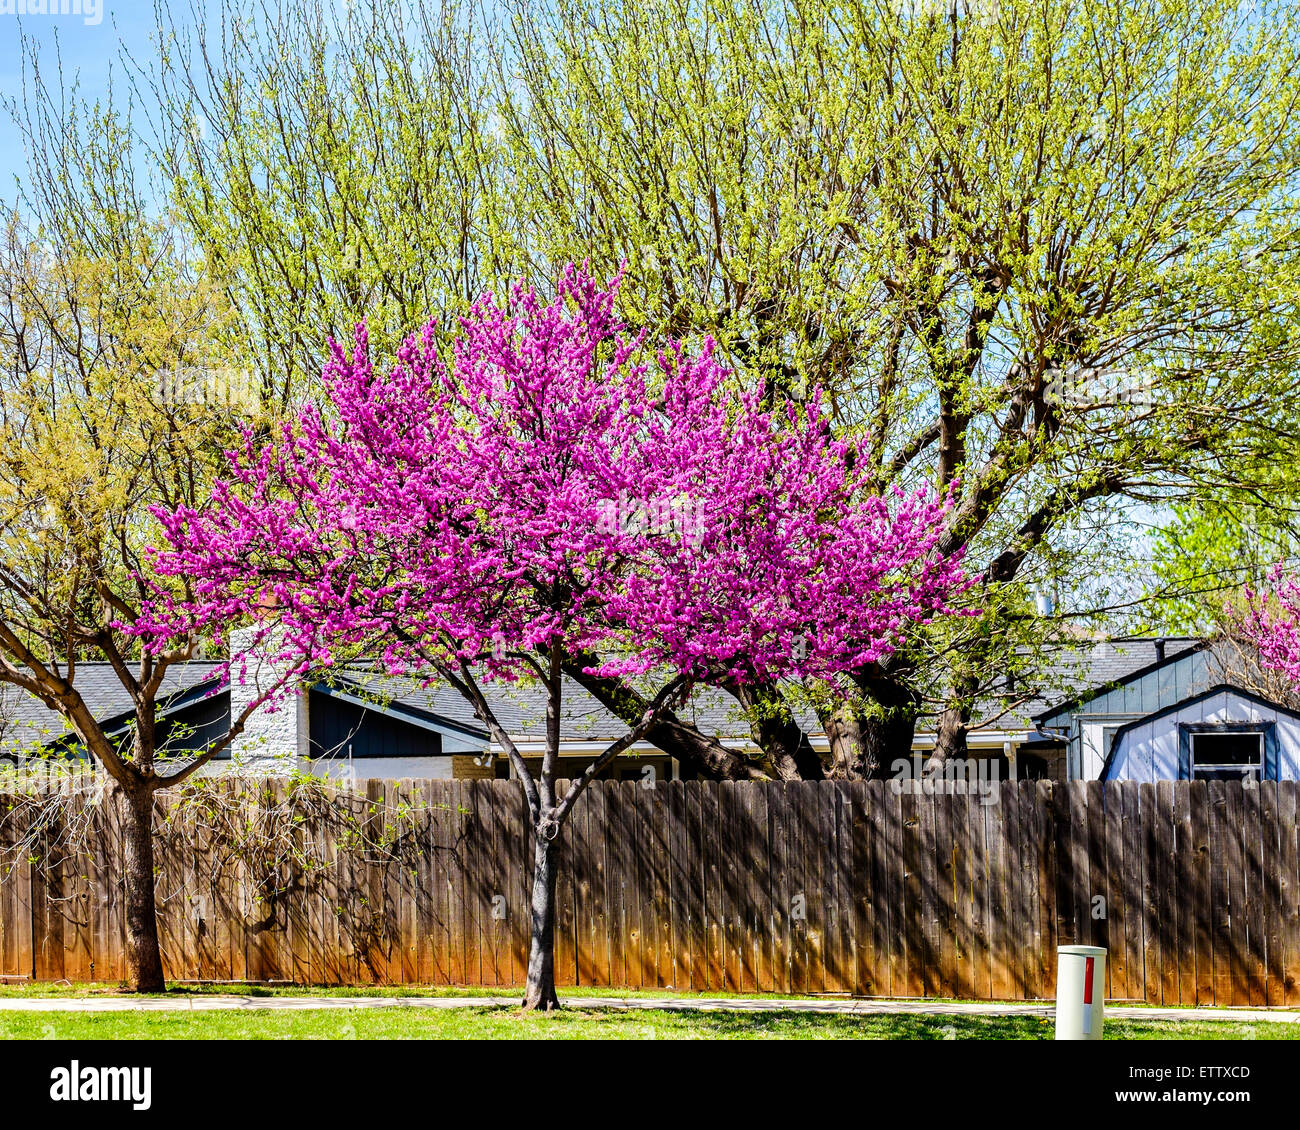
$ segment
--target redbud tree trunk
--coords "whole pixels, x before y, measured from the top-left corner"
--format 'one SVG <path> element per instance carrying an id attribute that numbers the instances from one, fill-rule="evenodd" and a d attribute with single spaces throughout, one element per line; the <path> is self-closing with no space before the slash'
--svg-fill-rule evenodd
<path id="1" fill-rule="evenodd" d="M 536 840 L 532 892 L 530 900 L 530 951 L 523 1006 L 524 1010 L 551 1010 L 559 1007 L 554 974 L 554 930 L 556 873 L 558 861 L 558 840 L 569 810 L 565 808 L 558 819 L 555 788 L 560 744 L 560 714 L 562 690 L 561 654 L 558 645 L 551 647 L 546 683 L 547 695 L 546 733 L 547 740 L 540 777 L 530 798 Z"/>
<path id="2" fill-rule="evenodd" d="M 533 882 L 530 903 L 530 950 L 523 1006 L 527 1010 L 552 1010 L 560 1007 L 555 987 L 554 958 L 554 937 L 558 834 L 550 840 L 540 833 L 536 837 Z"/>

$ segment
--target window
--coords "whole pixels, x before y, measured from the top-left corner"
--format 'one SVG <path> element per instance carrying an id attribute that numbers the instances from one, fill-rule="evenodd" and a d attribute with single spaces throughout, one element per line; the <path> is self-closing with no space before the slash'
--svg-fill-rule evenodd
<path id="1" fill-rule="evenodd" d="M 1031 754 L 1020 752 L 1017 757 L 1017 775 L 1019 780 L 1044 780 L 1051 779 L 1051 772 L 1046 758 L 1035 754 Z"/>
<path id="2" fill-rule="evenodd" d="M 1260 780 L 1264 774 L 1264 744 L 1262 731 L 1193 732 L 1190 736 L 1191 748 L 1191 779 L 1196 780 Z"/>
<path id="3" fill-rule="evenodd" d="M 1103 759 L 1107 758 L 1110 754 L 1113 746 L 1115 736 L 1121 727 L 1119 724 L 1102 726 L 1101 735 L 1101 744 L 1100 753 Z"/>

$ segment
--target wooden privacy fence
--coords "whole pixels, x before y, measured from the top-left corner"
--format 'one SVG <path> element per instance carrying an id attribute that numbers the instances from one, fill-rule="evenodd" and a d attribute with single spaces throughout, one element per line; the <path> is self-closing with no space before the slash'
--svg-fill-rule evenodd
<path id="1" fill-rule="evenodd" d="M 1089 942 L 1108 949 L 1108 996 L 1169 1004 L 1300 1005 L 1300 914 L 1295 783 L 1004 783 L 994 804 L 973 796 L 896 794 L 888 783 L 630 783 L 598 783 L 586 792 L 564 834 L 558 899 L 557 966 L 559 984 L 773 992 L 1029 999 L 1053 997 L 1056 945 Z M 527 953 L 527 898 L 531 857 L 521 788 L 509 781 L 369 781 L 335 795 L 282 782 L 209 783 L 206 806 L 160 804 L 158 893 L 165 965 L 170 979 L 289 980 L 305 984 L 417 983 L 510 986 L 522 983 Z M 89 806 L 64 784 L 65 822 L 84 821 L 85 845 L 76 852 L 52 824 L 34 861 L 18 863 L 0 885 L 0 972 L 44 979 L 116 979 L 123 974 L 123 923 L 117 829 L 111 806 Z M 0 853 L 24 836 L 20 805 L 0 829 Z"/>

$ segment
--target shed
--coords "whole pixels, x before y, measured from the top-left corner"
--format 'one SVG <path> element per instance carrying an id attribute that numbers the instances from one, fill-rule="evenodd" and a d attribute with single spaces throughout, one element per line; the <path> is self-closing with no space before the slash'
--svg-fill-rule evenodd
<path id="1" fill-rule="evenodd" d="M 1115 733 L 1100 779 L 1148 782 L 1163 780 L 1300 780 L 1300 713 L 1237 687 L 1221 684 L 1121 726 Z"/>

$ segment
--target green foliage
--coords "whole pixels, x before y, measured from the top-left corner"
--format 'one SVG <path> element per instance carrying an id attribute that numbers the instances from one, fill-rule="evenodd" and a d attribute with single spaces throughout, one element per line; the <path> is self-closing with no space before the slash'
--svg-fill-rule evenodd
<path id="1" fill-rule="evenodd" d="M 1223 629 L 1232 616 L 1232 608 L 1240 602 L 1243 585 L 1259 590 L 1266 586 L 1269 573 L 1278 562 L 1294 558 L 1297 541 L 1292 515 L 1273 504 L 1240 497 L 1233 499 L 1208 499 L 1197 504 L 1176 506 L 1169 521 L 1156 532 L 1153 545 L 1152 578 L 1142 612 L 1146 626 L 1174 634 L 1207 635 Z"/>
<path id="2" fill-rule="evenodd" d="M 961 477 L 963 499 L 951 532 L 999 582 L 1058 583 L 1061 568 L 1043 544 L 1086 535 L 1099 559 L 1113 524 L 1097 521 L 1098 499 L 1164 496 L 1225 473 L 1222 455 L 1256 443 L 1256 420 L 1295 409 L 1297 95 L 1290 77 L 1300 62 L 1295 16 L 1282 7 L 1245 17 L 1232 0 L 1169 0 L 1156 6 L 1009 0 L 991 17 L 949 19 L 926 5 L 905 16 L 884 0 L 838 5 L 597 0 L 517 5 L 498 23 L 450 0 L 432 15 L 383 4 L 325 21 L 293 8 L 272 24 L 228 4 L 228 36 L 198 64 L 195 44 L 178 40 L 163 62 L 163 161 L 195 240 L 223 270 L 246 344 L 268 359 L 287 388 L 319 363 L 322 339 L 367 312 L 387 334 L 454 312 L 481 288 L 525 275 L 534 281 L 585 255 L 606 274 L 629 261 L 625 316 L 660 333 L 716 335 L 745 381 L 797 399 L 815 382 L 831 391 L 839 424 L 882 483 Z"/>

